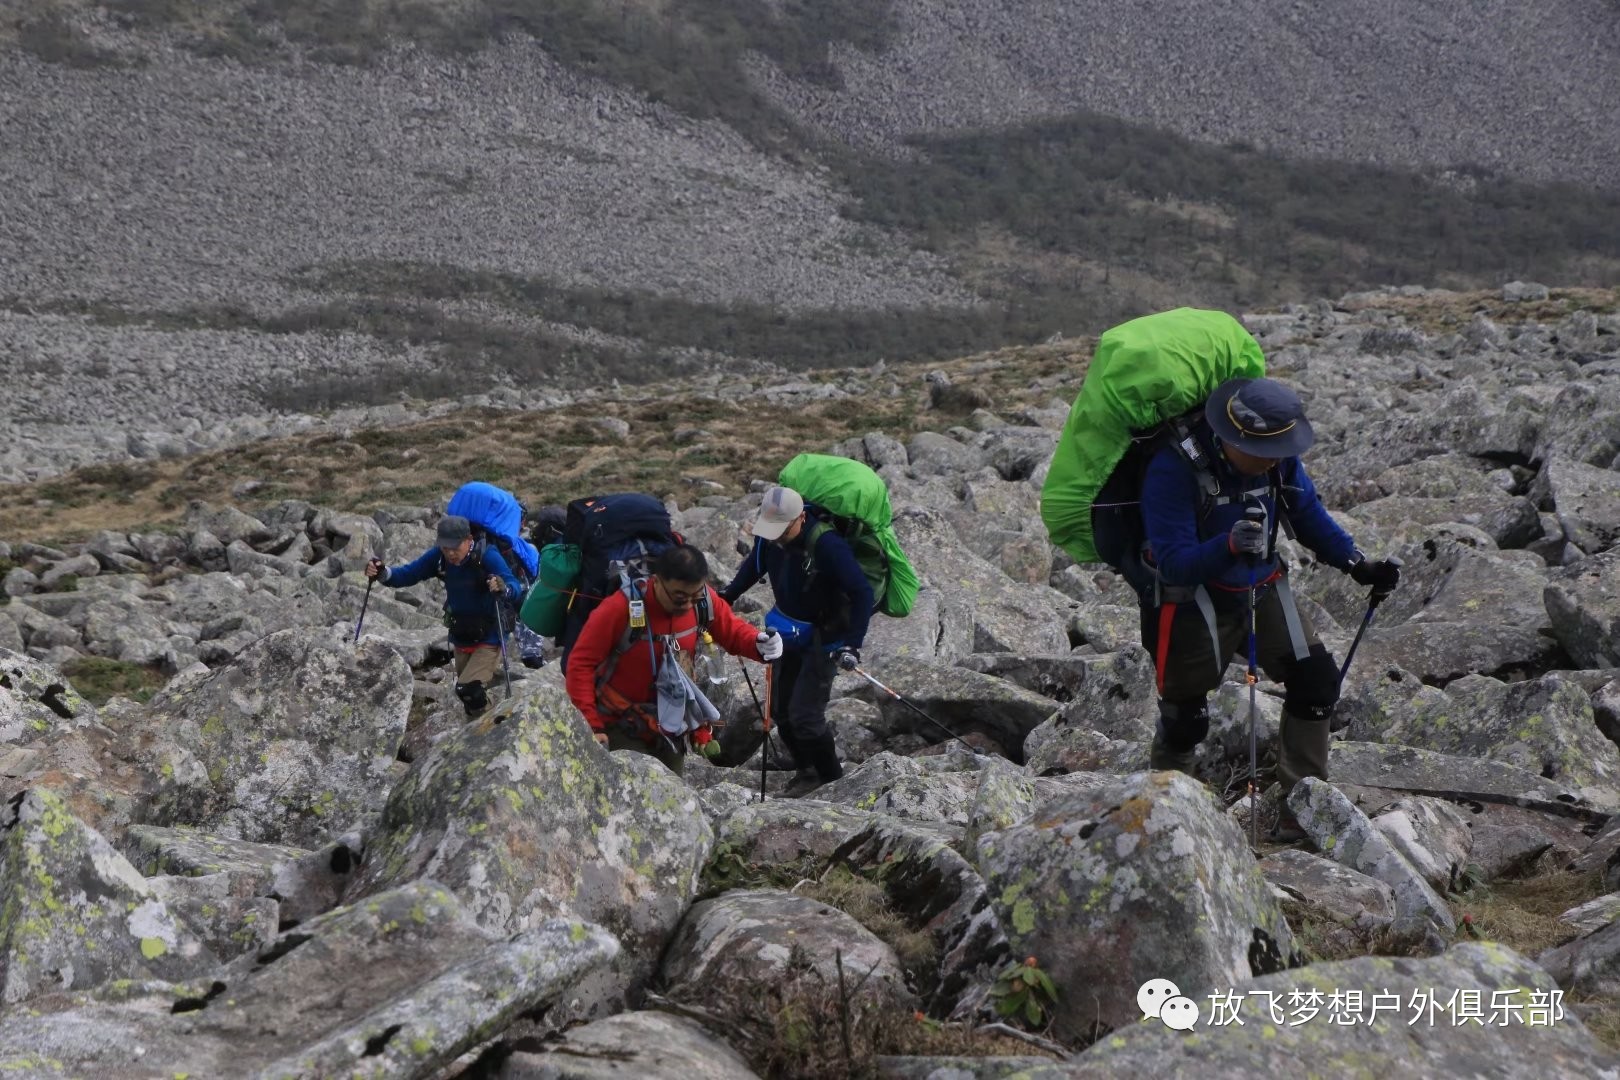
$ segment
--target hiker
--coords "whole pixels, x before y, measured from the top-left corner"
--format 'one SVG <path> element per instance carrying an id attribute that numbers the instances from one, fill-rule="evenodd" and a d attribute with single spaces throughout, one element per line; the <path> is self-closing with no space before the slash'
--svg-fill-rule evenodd
<path id="1" fill-rule="evenodd" d="M 367 577 L 394 588 L 408 587 L 435 576 L 444 580 L 447 594 L 444 620 L 454 652 L 456 691 L 470 720 L 481 716 L 490 705 L 486 688 L 500 671 L 503 630 L 497 606 L 501 601 L 521 595 L 521 585 L 497 550 L 484 544 L 475 544 L 469 519 L 458 515 L 445 515 L 438 520 L 436 546 L 405 566 L 390 568 L 374 557 L 365 568 Z"/>
<path id="2" fill-rule="evenodd" d="M 709 585 L 709 566 L 701 551 L 682 542 L 663 551 L 652 560 L 650 577 L 634 582 L 606 597 L 592 612 L 570 649 L 566 669 L 566 689 L 600 743 L 610 749 L 652 754 L 678 775 L 682 773 L 688 741 L 705 756 L 717 756 L 721 749 L 711 730 L 720 715 L 695 686 L 694 660 L 713 643 L 728 654 L 766 663 L 782 656 L 782 639 L 773 631 L 761 632 L 737 616 Z"/>
<path id="3" fill-rule="evenodd" d="M 769 576 L 775 602 L 764 625 L 779 631 L 787 647 L 775 672 L 770 708 L 782 738 L 800 769 L 788 794 L 802 794 L 844 775 L 826 713 L 837 671 L 855 671 L 874 605 L 873 590 L 848 541 L 809 513 L 800 494 L 784 485 L 768 488 L 752 527 L 754 539 L 751 553 L 719 595 L 731 604 L 762 578 Z"/>
<path id="4" fill-rule="evenodd" d="M 1380 599 L 1398 587 L 1399 563 L 1368 559 L 1327 512 L 1299 458 L 1315 439 L 1298 394 L 1267 378 L 1231 378 L 1215 388 L 1191 432 L 1207 465 L 1203 476 L 1184 451 L 1162 445 L 1149 461 L 1140 494 L 1147 544 L 1145 561 L 1158 583 L 1143 592 L 1141 638 L 1155 661 L 1160 714 L 1151 752 L 1151 768 L 1191 772 L 1195 749 L 1208 733 L 1207 694 L 1221 684 L 1230 657 L 1248 660 L 1248 591 L 1254 582 L 1257 666 L 1286 689 L 1276 748 L 1277 773 L 1285 798 L 1303 776 L 1326 777 L 1331 717 L 1339 696 L 1338 667 L 1289 591 L 1286 568 L 1274 553 L 1278 528 L 1285 528 L 1327 564 L 1344 571 Z M 1273 836 L 1289 842 L 1303 835 L 1284 802 Z"/>

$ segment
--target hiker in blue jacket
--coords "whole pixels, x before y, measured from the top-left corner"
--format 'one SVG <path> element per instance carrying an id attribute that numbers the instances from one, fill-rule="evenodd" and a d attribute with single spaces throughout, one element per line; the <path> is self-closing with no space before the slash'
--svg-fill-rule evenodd
<path id="1" fill-rule="evenodd" d="M 486 688 L 499 672 L 503 639 L 497 613 L 498 601 L 519 596 L 523 588 L 497 549 L 482 543 L 475 544 L 468 518 L 446 514 L 437 525 L 437 546 L 405 566 L 390 568 L 373 558 L 366 567 L 367 576 L 393 588 L 407 587 L 436 576 L 444 581 L 447 594 L 444 619 L 455 654 L 456 690 L 469 720 L 479 717 L 490 705 Z"/>
<path id="2" fill-rule="evenodd" d="M 1146 563 L 1156 572 L 1157 585 L 1143 601 L 1142 641 L 1153 656 L 1158 680 L 1160 718 L 1151 753 L 1151 767 L 1191 772 L 1195 749 L 1208 732 L 1207 694 L 1219 686 L 1230 658 L 1248 659 L 1248 590 L 1254 586 L 1257 666 L 1286 688 L 1275 756 L 1284 798 L 1303 776 L 1326 777 L 1331 716 L 1339 696 L 1338 667 L 1289 591 L 1287 569 L 1274 552 L 1279 526 L 1314 552 L 1322 562 L 1346 572 L 1381 599 L 1399 585 L 1399 564 L 1390 560 L 1369 561 L 1326 510 L 1298 457 L 1315 439 L 1298 395 L 1270 379 L 1231 379 L 1219 386 L 1205 404 L 1204 419 L 1193 428 L 1194 451 L 1173 445 L 1162 446 L 1148 464 L 1140 497 L 1147 542 Z M 1274 836 L 1280 840 L 1298 839 L 1303 834 L 1284 806 Z"/>
<path id="3" fill-rule="evenodd" d="M 855 671 L 874 604 L 873 590 L 847 541 L 830 527 L 824 527 L 795 490 L 780 486 L 767 489 L 753 527 L 754 543 L 750 554 L 720 596 L 731 604 L 762 578 L 769 577 L 775 602 L 766 619 L 766 628 L 780 633 L 786 650 L 776 666 L 770 707 L 782 738 L 800 768 L 789 794 L 801 794 L 844 775 L 825 714 L 838 670 Z"/>

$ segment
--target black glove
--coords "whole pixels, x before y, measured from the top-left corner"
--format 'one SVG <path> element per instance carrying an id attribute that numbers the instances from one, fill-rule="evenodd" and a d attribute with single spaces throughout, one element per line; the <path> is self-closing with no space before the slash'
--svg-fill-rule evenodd
<path id="1" fill-rule="evenodd" d="M 1257 520 L 1246 519 L 1235 522 L 1228 536 L 1228 548 L 1232 554 L 1259 557 L 1265 554 L 1267 541 L 1265 524 Z"/>
<path id="2" fill-rule="evenodd" d="M 1390 595 L 1398 586 L 1400 578 L 1400 563 L 1389 559 L 1373 561 L 1364 557 L 1350 567 L 1349 574 L 1355 582 L 1372 589 L 1372 600 L 1381 600 Z"/>
<path id="3" fill-rule="evenodd" d="M 834 654 L 834 660 L 839 669 L 845 672 L 854 672 L 860 664 L 860 658 L 858 650 L 846 646 L 837 650 Z"/>

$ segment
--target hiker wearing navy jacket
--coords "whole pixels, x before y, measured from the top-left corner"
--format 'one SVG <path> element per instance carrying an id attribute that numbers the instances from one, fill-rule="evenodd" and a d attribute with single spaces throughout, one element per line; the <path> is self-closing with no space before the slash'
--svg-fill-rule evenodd
<path id="1" fill-rule="evenodd" d="M 1144 559 L 1158 580 L 1142 605 L 1142 639 L 1154 659 L 1158 682 L 1160 718 L 1150 757 L 1152 768 L 1191 772 L 1196 748 L 1208 732 L 1207 694 L 1219 686 L 1231 658 L 1248 659 L 1248 589 L 1255 588 L 1255 642 L 1258 667 L 1286 688 L 1277 744 L 1277 775 L 1285 796 L 1303 776 L 1326 777 L 1331 717 L 1339 696 L 1339 668 L 1290 594 L 1286 569 L 1274 551 L 1278 528 L 1284 527 L 1323 561 L 1385 596 L 1399 583 L 1399 563 L 1369 560 L 1327 512 L 1298 457 L 1315 439 L 1298 395 L 1281 383 L 1263 379 L 1230 379 L 1215 390 L 1191 433 L 1193 446 L 1163 445 L 1148 464 L 1141 492 L 1141 511 L 1148 544 Z M 1284 806 L 1273 836 L 1290 841 L 1303 834 Z"/>
<path id="2" fill-rule="evenodd" d="M 781 634 L 786 650 L 776 666 L 770 712 L 800 771 L 789 794 L 801 794 L 843 775 L 826 712 L 837 671 L 856 669 L 874 604 L 873 590 L 847 541 L 819 518 L 796 491 L 780 486 L 767 489 L 753 526 L 754 546 L 731 582 L 719 594 L 730 604 L 763 578 L 769 577 L 775 601 L 765 625 Z"/>
<path id="3" fill-rule="evenodd" d="M 367 576 L 389 587 L 403 588 L 437 576 L 445 582 L 447 597 L 444 618 L 455 657 L 456 691 L 470 720 L 479 716 L 490 706 L 486 688 L 500 669 L 502 638 L 497 606 L 501 600 L 521 596 L 522 587 L 498 551 L 473 539 L 468 518 L 448 514 L 437 523 L 437 545 L 407 565 L 391 568 L 374 558 L 366 566 Z"/>

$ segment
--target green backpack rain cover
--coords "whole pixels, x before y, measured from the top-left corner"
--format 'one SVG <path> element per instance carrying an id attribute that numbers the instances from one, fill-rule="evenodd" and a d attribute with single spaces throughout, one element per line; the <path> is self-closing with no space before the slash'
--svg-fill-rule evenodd
<path id="1" fill-rule="evenodd" d="M 778 482 L 800 494 L 803 499 L 835 516 L 833 527 L 848 541 L 874 592 L 874 611 L 899 618 L 908 614 L 915 602 L 919 587 L 918 577 L 902 550 L 892 525 L 892 509 L 884 481 L 869 466 L 849 458 L 805 453 L 794 458 L 783 468 Z"/>
<path id="2" fill-rule="evenodd" d="M 1042 490 L 1041 514 L 1051 540 L 1081 564 L 1101 561 L 1093 542 L 1091 504 L 1131 445 L 1132 432 L 1151 429 L 1202 404 L 1216 387 L 1230 378 L 1264 376 L 1264 356 L 1257 342 L 1235 318 L 1222 311 L 1180 308 L 1137 318 L 1109 329 L 1100 337 L 1081 388 L 1064 427 Z"/>
<path id="3" fill-rule="evenodd" d="M 578 544 L 554 543 L 542 548 L 539 554 L 539 573 L 520 610 L 519 617 L 522 623 L 541 636 L 556 639 L 563 634 L 569 607 L 580 581 L 583 554 Z"/>

